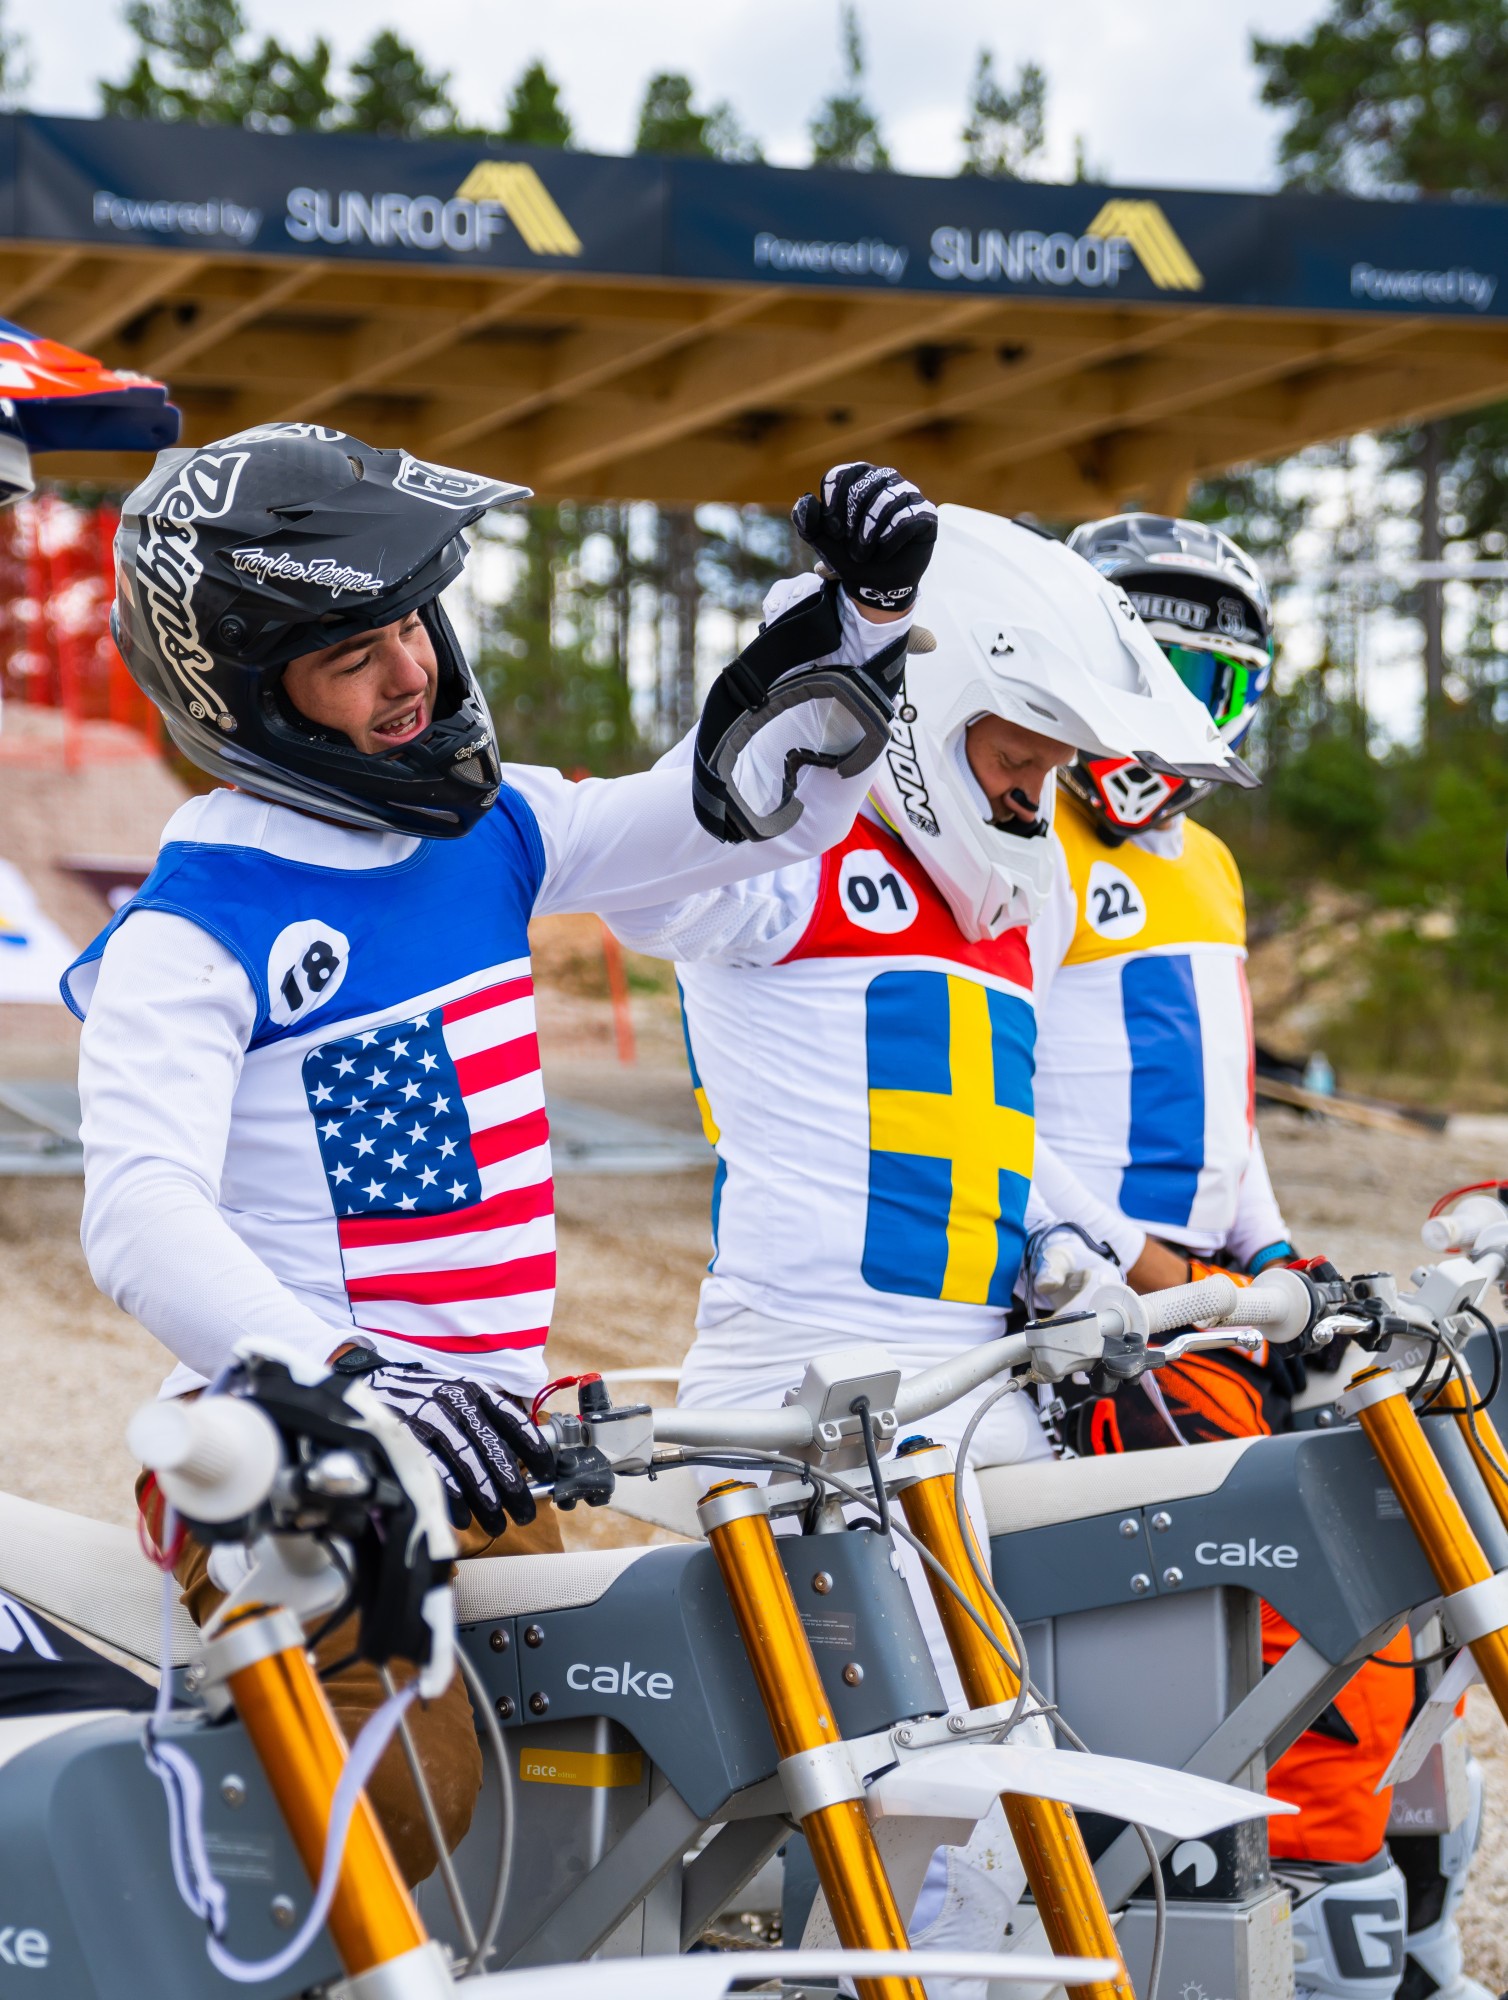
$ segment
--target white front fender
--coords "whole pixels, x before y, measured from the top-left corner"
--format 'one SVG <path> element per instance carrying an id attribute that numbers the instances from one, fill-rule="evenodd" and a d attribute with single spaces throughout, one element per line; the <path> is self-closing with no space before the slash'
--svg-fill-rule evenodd
<path id="1" fill-rule="evenodd" d="M 1149 1826 L 1181 1838 L 1196 1838 L 1249 1819 L 1296 1812 L 1298 1808 L 1259 1794 L 1181 1771 L 1121 1758 L 1029 1745 L 956 1745 L 939 1745 L 913 1753 L 870 1785 L 865 1798 L 871 1820 L 905 1816 L 976 1822 L 1002 1793 L 1042 1797 Z"/>

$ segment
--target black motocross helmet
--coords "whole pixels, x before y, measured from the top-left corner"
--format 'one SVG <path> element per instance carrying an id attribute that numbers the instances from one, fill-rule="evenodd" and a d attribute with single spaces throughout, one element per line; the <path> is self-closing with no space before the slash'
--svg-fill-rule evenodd
<path id="1" fill-rule="evenodd" d="M 463 836 L 496 801 L 501 762 L 488 708 L 438 599 L 467 559 L 463 529 L 496 504 L 528 497 L 528 489 L 364 444 L 338 430 L 312 424 L 274 423 L 202 447 L 165 451 L 124 505 L 116 546 L 117 591 L 111 629 L 132 676 L 161 712 L 172 741 L 200 769 L 243 790 L 354 826 L 432 838 Z M 386 753 L 362 753 L 344 734 L 306 720 L 283 695 L 282 672 L 292 659 L 409 616 L 418 611 L 433 641 L 439 672 L 431 727 L 412 742 Z"/>

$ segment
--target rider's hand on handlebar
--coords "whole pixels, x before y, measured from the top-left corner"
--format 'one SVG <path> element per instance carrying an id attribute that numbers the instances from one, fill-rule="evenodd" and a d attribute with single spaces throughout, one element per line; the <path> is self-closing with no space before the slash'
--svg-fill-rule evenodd
<path id="1" fill-rule="evenodd" d="M 510 1519 L 525 1525 L 535 1519 L 536 1505 L 528 1479 L 550 1480 L 555 1472 L 554 1454 L 533 1425 L 498 1393 L 472 1380 L 444 1375 L 423 1364 L 382 1363 L 365 1376 L 369 1386 L 429 1452 L 439 1468 L 454 1525 L 463 1529 L 472 1518 L 490 1535 L 503 1534 Z"/>

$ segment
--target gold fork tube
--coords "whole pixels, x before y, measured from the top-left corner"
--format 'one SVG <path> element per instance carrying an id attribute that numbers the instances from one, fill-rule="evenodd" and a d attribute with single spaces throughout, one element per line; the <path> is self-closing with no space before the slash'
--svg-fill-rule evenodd
<path id="1" fill-rule="evenodd" d="M 334 1792 L 348 1756 L 345 1740 L 301 1643 L 271 1651 L 226 1675 L 226 1684 L 313 1885 L 319 1879 Z M 363 1791 L 352 1814 L 336 1891 L 326 1924 L 347 1974 L 353 1977 L 426 1945 L 428 1936 L 369 1801 Z M 269 1616 L 266 1607 L 252 1606 L 228 1621 L 211 1646 L 227 1635 L 246 1643 L 246 1628 Z"/>
<path id="2" fill-rule="evenodd" d="M 777 1550 L 760 1490 L 743 1481 L 726 1481 L 712 1488 L 702 1503 L 707 1537 L 716 1558 L 781 1759 L 841 1740 Z M 812 1809 L 801 1820 L 840 1942 L 848 1949 L 909 1950 L 909 1939 L 861 1800 L 853 1799 Z M 855 1981 L 862 2000 L 926 2000 L 920 1978 L 887 1977 Z M 735 1518 L 718 1518 L 748 1494 L 750 1510 Z"/>
<path id="3" fill-rule="evenodd" d="M 1493 1571 L 1397 1377 L 1378 1367 L 1354 1377 L 1349 1390 L 1363 1431 L 1379 1459 L 1413 1529 L 1443 1595 L 1448 1597 L 1493 1579 Z M 1501 1714 L 1508 1720 L 1508 1625 L 1470 1640 L 1470 1650 Z M 1488 1474 L 1489 1488 L 1498 1483 Z"/>
<path id="4" fill-rule="evenodd" d="M 1118 1976 L 1066 1989 L 1083 2000 L 1133 2000 L 1132 1988 L 1073 1808 L 1061 1802 L 1004 1794 L 1002 1805 L 1051 1948 L 1055 1953 L 1114 1959 L 1120 1962 Z M 909 1454 L 902 1462 L 918 1476 L 898 1496 L 910 1531 L 944 1569 L 1009 1653 L 1011 1646 L 1005 1625 L 974 1571 L 957 1518 L 953 1458 L 949 1449 L 935 1445 Z M 928 1570 L 928 1582 L 970 1705 L 986 1707 L 1015 1700 L 1020 1678 L 944 1584 Z"/>
<path id="5" fill-rule="evenodd" d="M 1470 1372 L 1463 1359 L 1460 1365 L 1467 1387 L 1453 1373 L 1447 1380 L 1433 1407 L 1455 1415 L 1460 1431 L 1500 1519 L 1508 1526 L 1508 1457 L 1508 1452 L 1490 1414 L 1485 1408 L 1472 1410 L 1471 1419 L 1467 1412 L 1479 1400 Z"/>

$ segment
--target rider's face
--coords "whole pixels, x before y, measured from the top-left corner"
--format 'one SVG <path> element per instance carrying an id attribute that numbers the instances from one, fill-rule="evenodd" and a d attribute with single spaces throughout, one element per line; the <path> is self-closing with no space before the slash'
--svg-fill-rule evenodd
<path id="1" fill-rule="evenodd" d="M 439 669 L 429 632 L 417 612 L 404 619 L 293 660 L 284 671 L 283 689 L 294 707 L 311 721 L 345 734 L 358 749 L 370 755 L 390 751 L 416 739 L 430 726 Z"/>
<path id="2" fill-rule="evenodd" d="M 966 730 L 966 751 L 971 772 L 991 803 L 995 820 L 1035 820 L 1048 774 L 1071 761 L 1074 754 L 1071 746 L 988 713 L 975 719 Z"/>

